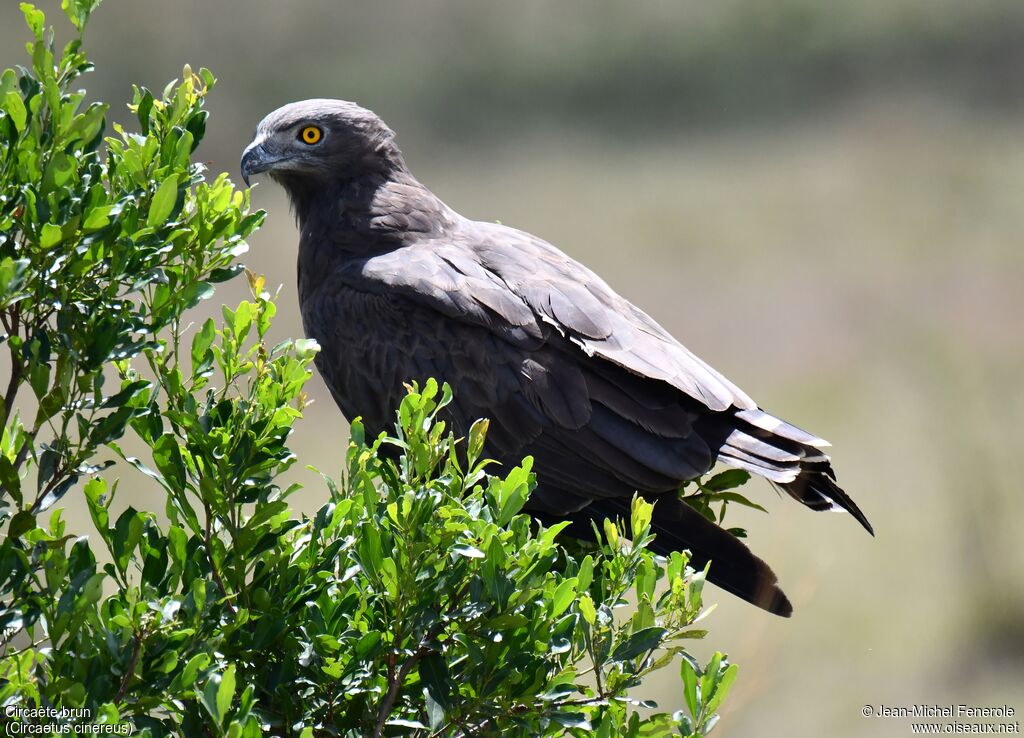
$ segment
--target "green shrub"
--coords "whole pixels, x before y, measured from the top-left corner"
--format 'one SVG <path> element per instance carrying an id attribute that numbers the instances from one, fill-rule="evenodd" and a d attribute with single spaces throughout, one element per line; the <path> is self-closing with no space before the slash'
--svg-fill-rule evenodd
<path id="1" fill-rule="evenodd" d="M 0 406 L 0 515 L 5 529 L 0 552 L 0 699 L 10 720 L 106 725 L 112 733 L 148 735 L 656 736 L 705 734 L 737 672 L 719 653 L 702 667 L 678 644 L 697 637 L 704 574 L 687 568 L 684 553 L 659 559 L 648 550 L 651 506 L 635 500 L 630 531 L 609 521 L 594 544 L 566 541 L 520 512 L 533 484 L 530 459 L 502 476 L 488 474 L 480 455 L 487 423 L 478 420 L 467 439 L 455 439 L 438 417 L 451 392 L 433 381 L 411 389 L 397 412 L 394 434 L 368 440 L 356 421 L 339 483 L 326 478 L 329 501 L 311 517 L 296 515 L 277 479 L 295 460 L 286 441 L 302 410 L 316 344 L 298 340 L 271 347 L 264 341 L 276 308 L 261 278 L 248 274 L 252 298 L 191 329 L 187 312 L 242 269 L 234 262 L 263 218 L 223 174 L 210 182 L 191 157 L 205 130 L 204 98 L 215 82 L 208 70 L 189 71 L 158 96 L 136 88 L 132 105 L 139 132 L 117 126 L 106 139 L 107 108 L 71 88 L 89 65 L 78 38 L 56 55 L 42 12 L 25 3 L 32 67 L 4 71 L 0 84 L 0 312 L 10 372 Z M 116 457 L 156 482 L 165 494 L 164 515 L 115 506 L 117 482 L 108 479 Z M 680 655 L 684 712 L 656 713 L 634 696 L 647 676 L 673 662 Z M 64 520 L 61 499 L 72 493 L 84 495 L 92 522 Z M 63 7 L 80 32 L 98 0 L 64 0 Z M 147 451 L 145 460 L 126 455 L 124 436 Z"/>

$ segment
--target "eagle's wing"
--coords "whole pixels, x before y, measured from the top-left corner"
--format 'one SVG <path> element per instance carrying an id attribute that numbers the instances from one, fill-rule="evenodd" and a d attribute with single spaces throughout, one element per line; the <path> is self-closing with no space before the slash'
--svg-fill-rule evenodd
<path id="1" fill-rule="evenodd" d="M 539 323 L 549 326 L 588 355 L 595 355 L 644 377 L 667 382 L 712 410 L 751 409 L 757 407 L 745 393 L 678 342 L 645 313 L 615 293 L 599 276 L 547 243 L 524 232 L 496 224 L 466 221 L 452 242 L 422 244 L 374 258 L 369 264 L 374 277 L 387 283 L 389 287 L 434 300 L 451 316 L 481 322 L 510 334 L 541 335 Z"/>

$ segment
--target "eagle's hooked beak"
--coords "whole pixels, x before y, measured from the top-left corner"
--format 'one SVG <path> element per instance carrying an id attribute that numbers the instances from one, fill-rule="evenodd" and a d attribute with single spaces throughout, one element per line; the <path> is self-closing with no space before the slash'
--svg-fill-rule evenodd
<path id="1" fill-rule="evenodd" d="M 269 154 L 263 146 L 262 140 L 256 139 L 244 151 L 240 163 L 241 173 L 246 186 L 250 186 L 250 176 L 270 170 L 280 159 Z"/>

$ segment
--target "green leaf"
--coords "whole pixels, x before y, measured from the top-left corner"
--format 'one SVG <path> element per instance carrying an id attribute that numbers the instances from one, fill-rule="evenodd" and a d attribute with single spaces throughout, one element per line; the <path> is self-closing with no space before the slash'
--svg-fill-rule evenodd
<path id="1" fill-rule="evenodd" d="M 19 507 L 22 503 L 21 480 L 11 461 L 4 455 L 0 454 L 0 484 L 6 494 L 10 495 Z"/>
<path id="2" fill-rule="evenodd" d="M 3 112 L 10 118 L 19 134 L 25 130 L 27 119 L 27 110 L 21 96 L 18 92 L 11 90 L 6 93 L 3 100 Z"/>
<path id="3" fill-rule="evenodd" d="M 30 261 L 29 259 L 15 259 L 7 257 L 0 260 L 0 304 L 9 305 L 14 299 L 18 291 L 22 288 Z"/>
<path id="4" fill-rule="evenodd" d="M 8 528 L 8 536 L 13 539 L 17 539 L 36 526 L 36 520 L 34 515 L 27 511 L 20 511 L 12 518 Z"/>
<path id="5" fill-rule="evenodd" d="M 235 665 L 233 664 L 228 666 L 222 675 L 217 689 L 216 702 L 218 714 L 222 716 L 226 716 L 230 710 L 236 688 Z"/>
<path id="6" fill-rule="evenodd" d="M 566 728 L 588 731 L 592 730 L 591 724 L 584 713 L 579 712 L 559 711 L 552 716 L 553 721 Z"/>
<path id="7" fill-rule="evenodd" d="M 201 703 L 217 725 L 221 724 L 224 717 L 224 713 L 220 711 L 217 698 L 219 693 L 219 688 L 222 677 L 220 674 L 212 674 L 207 681 L 203 689 L 198 695 Z"/>
<path id="8" fill-rule="evenodd" d="M 750 478 L 750 474 L 744 470 L 738 469 L 729 469 L 713 476 L 705 482 L 702 482 L 701 486 L 709 490 L 717 492 L 735 488 L 744 485 Z"/>
<path id="9" fill-rule="evenodd" d="M 248 301 L 242 301 L 232 315 L 232 329 L 239 341 L 244 340 L 248 334 L 253 322 L 254 316 L 254 311 L 252 303 Z"/>
<path id="10" fill-rule="evenodd" d="M 85 149 L 90 149 L 96 145 L 106 125 L 105 115 L 109 107 L 105 104 L 95 103 L 88 108 L 86 112 L 76 117 L 69 132 L 69 136 L 79 141 Z"/>
<path id="11" fill-rule="evenodd" d="M 658 627 L 646 627 L 632 634 L 616 647 L 612 654 L 611 661 L 625 661 L 633 659 L 659 646 L 664 638 L 668 631 L 664 628 Z"/>
<path id="12" fill-rule="evenodd" d="M 377 631 L 370 631 L 361 637 L 357 643 L 354 650 L 354 655 L 359 659 L 363 659 L 372 652 L 377 647 L 381 640 L 381 634 Z"/>
<path id="13" fill-rule="evenodd" d="M 584 594 L 579 597 L 578 604 L 579 610 L 587 624 L 593 626 L 596 621 L 596 611 L 594 603 L 589 594 Z"/>
<path id="14" fill-rule="evenodd" d="M 489 427 L 489 419 L 482 418 L 475 421 L 472 425 L 468 434 L 467 453 L 468 465 L 471 469 L 480 457 Z"/>
<path id="15" fill-rule="evenodd" d="M 203 300 L 210 298 L 215 292 L 214 288 L 207 282 L 202 281 L 191 284 L 185 291 L 183 298 L 186 307 L 191 308 Z"/>
<path id="16" fill-rule="evenodd" d="M 123 406 L 129 402 L 142 392 L 148 389 L 152 386 L 150 382 L 145 380 L 136 380 L 136 381 L 126 383 L 123 388 L 113 395 L 105 398 L 101 406 L 103 408 L 118 408 Z"/>
<path id="17" fill-rule="evenodd" d="M 717 683 L 713 694 L 706 704 L 706 709 L 708 713 L 713 713 L 717 711 L 728 694 L 738 674 L 738 666 L 735 664 L 730 664 L 722 674 Z"/>
<path id="18" fill-rule="evenodd" d="M 634 538 L 639 538 L 648 527 L 652 518 L 653 510 L 653 504 L 649 503 L 637 494 L 632 501 L 630 522 L 631 524 L 631 532 Z"/>
<path id="19" fill-rule="evenodd" d="M 698 676 L 690 660 L 684 656 L 681 662 L 680 673 L 684 688 L 684 697 L 691 714 L 695 719 L 699 719 L 700 712 L 699 709 L 697 685 L 698 683 Z"/>
<path id="20" fill-rule="evenodd" d="M 700 693 L 704 702 L 709 698 L 719 677 L 720 668 L 724 655 L 720 652 L 716 651 L 712 656 L 707 665 L 701 678 L 700 685 Z"/>
<path id="21" fill-rule="evenodd" d="M 50 392 L 42 398 L 38 407 L 35 422 L 36 427 L 40 426 L 48 420 L 58 414 L 63 409 L 66 397 L 63 387 L 59 386 L 54 386 Z"/>
<path id="22" fill-rule="evenodd" d="M 211 659 L 209 654 L 201 653 L 192 657 L 188 662 L 182 671 L 180 681 L 184 688 L 190 688 L 196 681 L 200 671 L 205 670 L 210 663 Z"/>
<path id="23" fill-rule="evenodd" d="M 150 115 L 154 102 L 154 98 L 152 94 L 148 89 L 142 88 L 142 95 L 137 104 L 136 115 L 139 122 L 142 134 L 149 135 L 150 119 Z"/>
<path id="24" fill-rule="evenodd" d="M 44 13 L 28 2 L 22 2 L 19 6 L 25 18 L 27 24 L 30 29 L 37 38 L 42 38 L 45 27 L 45 17 Z"/>
<path id="25" fill-rule="evenodd" d="M 719 492 L 714 495 L 716 501 L 734 502 L 741 505 L 767 513 L 767 510 L 762 506 L 750 500 L 741 494 L 733 492 Z"/>
<path id="26" fill-rule="evenodd" d="M 500 508 L 498 519 L 499 524 L 503 526 L 508 525 L 512 518 L 520 512 L 528 497 L 530 490 L 528 483 L 529 470 L 532 466 L 532 457 L 526 457 L 521 467 L 514 468 L 505 480 L 497 483 Z"/>
<path id="27" fill-rule="evenodd" d="M 428 715 L 432 729 L 436 730 L 444 724 L 446 711 L 451 708 L 451 695 L 453 686 L 449 674 L 447 665 L 442 655 L 434 653 L 424 657 L 419 661 L 418 669 L 428 706 Z"/>
<path id="28" fill-rule="evenodd" d="M 175 670 L 179 662 L 179 655 L 173 651 L 167 651 L 161 658 L 159 662 L 155 667 L 160 673 L 169 674 Z"/>
<path id="29" fill-rule="evenodd" d="M 152 450 L 154 463 L 166 481 L 171 485 L 172 489 L 179 490 L 183 489 L 185 484 L 185 472 L 177 440 L 172 434 L 163 434 L 154 444 Z"/>
<path id="30" fill-rule="evenodd" d="M 605 518 L 603 521 L 603 529 L 608 545 L 614 549 L 618 547 L 619 543 L 619 533 L 615 523 L 611 518 Z"/>
<path id="31" fill-rule="evenodd" d="M 129 506 L 119 517 L 114 528 L 115 532 L 112 541 L 115 557 L 119 567 L 122 571 L 126 569 L 131 558 L 143 535 L 146 518 L 144 513 L 141 513 Z"/>
<path id="32" fill-rule="evenodd" d="M 100 4 L 101 0 L 61 0 L 61 7 L 69 19 L 80 32 L 83 30 L 92 11 Z"/>
<path id="33" fill-rule="evenodd" d="M 481 559 L 486 557 L 486 554 L 482 551 L 474 546 L 467 544 L 459 544 L 452 547 L 452 553 L 458 556 L 469 558 Z"/>
<path id="34" fill-rule="evenodd" d="M 60 243 L 63 237 L 61 227 L 52 223 L 48 223 L 42 226 L 40 234 L 40 247 L 43 249 L 49 249 Z"/>
<path id="35" fill-rule="evenodd" d="M 107 483 L 101 478 L 97 477 L 88 481 L 83 488 L 94 524 L 101 536 L 106 539 L 108 535 L 109 514 L 107 506 L 111 500 L 104 498 L 107 492 Z"/>
<path id="36" fill-rule="evenodd" d="M 113 208 L 110 204 L 92 208 L 87 213 L 82 225 L 83 229 L 87 231 L 92 231 L 100 229 L 106 226 L 110 223 L 110 214 Z"/>
<path id="37" fill-rule="evenodd" d="M 58 190 L 65 186 L 75 174 L 77 169 L 75 160 L 64 152 L 56 152 L 51 158 L 44 174 L 44 186 L 46 191 Z"/>
<path id="38" fill-rule="evenodd" d="M 580 564 L 579 572 L 577 573 L 578 585 L 578 589 L 582 592 L 588 590 L 592 582 L 594 567 L 594 559 L 592 555 L 587 555 Z"/>
<path id="39" fill-rule="evenodd" d="M 193 338 L 191 349 L 192 375 L 194 377 L 204 372 L 212 366 L 213 355 L 210 349 L 215 337 L 215 326 L 212 319 L 207 319 L 201 328 Z"/>
<path id="40" fill-rule="evenodd" d="M 186 563 L 188 538 L 183 528 L 173 524 L 168 527 L 167 533 L 168 543 L 168 552 L 175 567 L 179 569 L 183 569 Z"/>
<path id="41" fill-rule="evenodd" d="M 576 595 L 577 579 L 574 577 L 562 581 L 551 596 L 551 616 L 556 617 L 562 614 L 569 606 Z"/>
<path id="42" fill-rule="evenodd" d="M 163 224 L 173 211 L 178 193 L 178 174 L 172 174 L 162 181 L 152 199 L 147 219 L 147 226 L 155 228 Z"/>

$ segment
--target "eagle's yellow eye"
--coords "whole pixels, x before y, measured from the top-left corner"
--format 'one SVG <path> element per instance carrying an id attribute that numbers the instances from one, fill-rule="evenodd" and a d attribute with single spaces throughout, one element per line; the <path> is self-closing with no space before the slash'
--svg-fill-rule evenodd
<path id="1" fill-rule="evenodd" d="M 322 131 L 319 127 L 313 126 L 307 126 L 302 129 L 299 138 L 305 143 L 311 145 L 318 143 L 322 137 Z"/>

